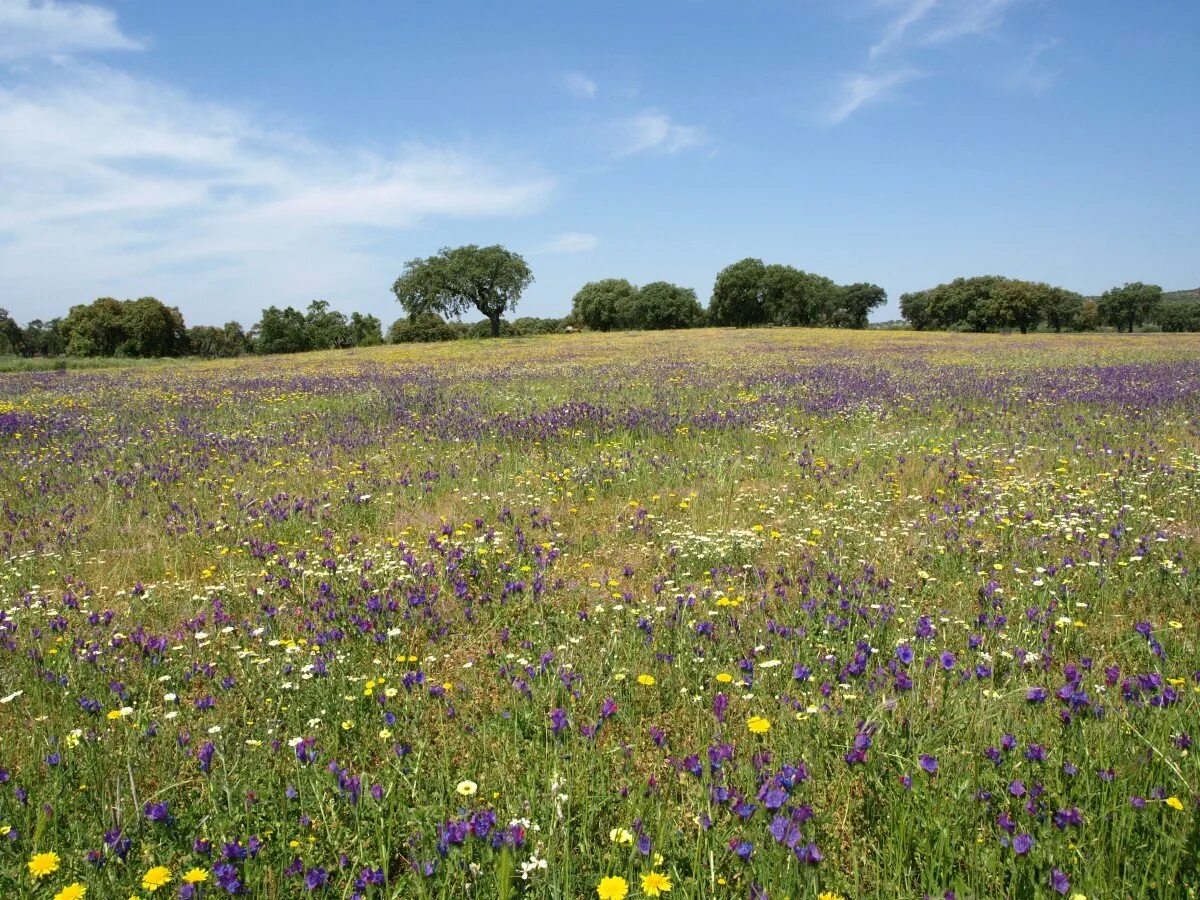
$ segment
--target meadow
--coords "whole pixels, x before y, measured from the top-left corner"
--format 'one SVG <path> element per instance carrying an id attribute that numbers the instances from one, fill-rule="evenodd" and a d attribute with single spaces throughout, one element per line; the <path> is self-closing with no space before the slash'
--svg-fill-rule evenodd
<path id="1" fill-rule="evenodd" d="M 707 329 L 676 333 L 549 336 L 101 370 L 0 374 L 0 897 L 7 898 L 632 898 L 1194 898 L 1200 890 L 1200 615 L 1193 571 L 1200 555 L 1200 335 L 1006 335 Z"/>

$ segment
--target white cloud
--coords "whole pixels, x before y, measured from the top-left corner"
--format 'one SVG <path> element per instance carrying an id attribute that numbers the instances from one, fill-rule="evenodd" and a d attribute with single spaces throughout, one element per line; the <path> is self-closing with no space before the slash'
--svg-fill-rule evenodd
<path id="1" fill-rule="evenodd" d="M 878 5 L 895 10 L 879 38 L 869 49 L 868 56 L 872 63 L 864 71 L 852 72 L 843 78 L 825 115 L 827 121 L 834 124 L 842 122 L 863 107 L 895 94 L 897 87 L 913 78 L 917 73 L 914 67 L 897 61 L 960 39 L 992 33 L 1002 25 L 1006 11 L 1022 0 L 879 0 Z M 1043 79 L 1043 73 L 1039 70 L 1027 79 L 1030 83 Z M 875 62 L 882 57 L 889 59 L 887 65 Z"/>
<path id="2" fill-rule="evenodd" d="M 592 79 L 580 72 L 571 72 L 565 74 L 562 79 L 562 84 L 565 90 L 573 96 L 580 99 L 594 99 L 597 93 L 597 85 Z"/>
<path id="3" fill-rule="evenodd" d="M 628 156 L 642 153 L 673 154 L 683 150 L 700 146 L 708 142 L 708 136 L 703 128 L 675 123 L 667 114 L 650 110 L 617 123 L 617 156 Z"/>
<path id="4" fill-rule="evenodd" d="M 123 34 L 117 26 L 115 14 L 109 10 L 89 4 L 56 2 L 52 0 L 0 0 L 0 62 L 92 51 L 140 49 L 141 44 Z"/>
<path id="5" fill-rule="evenodd" d="M 169 87 L 140 80 L 105 67 L 64 64 L 41 76 L 0 88 L 0 294 L 29 317 L 53 315 L 98 295 L 135 296 L 150 293 L 182 306 L 191 321 L 217 321 L 232 315 L 251 323 L 263 306 L 273 302 L 305 302 L 313 296 L 370 296 L 384 293 L 403 257 L 383 259 L 373 242 L 434 217 L 516 216 L 536 209 L 555 187 L 551 177 L 497 167 L 459 149 L 409 144 L 387 155 L 326 145 L 242 110 L 199 100 Z"/>
<path id="6" fill-rule="evenodd" d="M 901 42 L 909 28 L 927 16 L 937 4 L 939 0 L 910 0 L 901 12 L 888 26 L 883 36 L 876 44 L 871 47 L 869 55 L 873 58 L 877 57 Z"/>
<path id="7" fill-rule="evenodd" d="M 837 96 L 826 114 L 827 121 L 832 124 L 840 123 L 864 106 L 883 99 L 892 94 L 897 87 L 915 77 L 917 73 L 909 69 L 902 69 L 878 74 L 872 74 L 861 72 L 852 73 L 844 78 Z"/>
<path id="8" fill-rule="evenodd" d="M 542 254 L 577 254 L 587 252 L 595 248 L 598 244 L 598 238 L 592 234 L 573 232 L 568 232 L 557 235 L 539 247 L 535 252 Z"/>
<path id="9" fill-rule="evenodd" d="M 946 13 L 923 38 L 928 43 L 941 43 L 961 38 L 980 35 L 992 31 L 1001 25 L 1005 12 L 1019 0 L 959 0 L 945 5 Z"/>

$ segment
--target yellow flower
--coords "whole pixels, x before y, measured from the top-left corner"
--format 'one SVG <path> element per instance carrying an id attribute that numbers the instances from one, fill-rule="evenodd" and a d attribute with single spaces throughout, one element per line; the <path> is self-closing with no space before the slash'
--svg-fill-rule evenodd
<path id="1" fill-rule="evenodd" d="M 30 875 L 35 879 L 40 879 L 58 870 L 60 860 L 57 854 L 52 852 L 47 852 L 34 855 L 27 864 Z"/>
<path id="2" fill-rule="evenodd" d="M 729 683 L 733 680 L 731 675 L 727 673 L 723 672 L 716 675 L 716 680 L 721 683 Z"/>
<path id="3" fill-rule="evenodd" d="M 637 681 L 640 685 L 647 686 L 653 686 L 656 682 L 654 676 L 647 674 L 641 674 L 637 677 Z"/>
<path id="4" fill-rule="evenodd" d="M 82 900 L 85 896 L 87 891 L 87 887 L 77 882 L 69 885 L 54 895 L 54 900 Z"/>
<path id="5" fill-rule="evenodd" d="M 656 897 L 671 891 L 673 885 L 668 875 L 658 872 L 652 871 L 641 875 L 641 886 L 642 892 L 651 897 Z"/>
<path id="6" fill-rule="evenodd" d="M 613 876 L 602 878 L 597 887 L 597 893 L 599 900 L 625 900 L 628 894 L 628 884 L 624 878 Z"/>
<path id="7" fill-rule="evenodd" d="M 769 720 L 763 717 L 755 715 L 750 717 L 747 721 L 747 727 L 750 732 L 756 734 L 763 734 L 770 730 L 771 724 Z"/>
<path id="8" fill-rule="evenodd" d="M 183 875 L 183 881 L 192 884 L 201 883 L 207 881 L 209 877 L 207 870 L 196 867 L 191 869 Z"/>
<path id="9" fill-rule="evenodd" d="M 456 792 L 460 795 L 465 797 L 475 795 L 479 787 L 476 782 L 469 780 L 462 780 L 456 787 Z"/>
<path id="10" fill-rule="evenodd" d="M 626 845 L 632 845 L 633 841 L 633 834 L 626 829 L 622 828 L 613 828 L 609 834 L 610 840 L 614 843 Z"/>
<path id="11" fill-rule="evenodd" d="M 1166 799 L 1166 804 L 1173 809 L 1180 811 L 1184 810 L 1184 805 L 1180 799 L 1174 795 Z"/>
<path id="12" fill-rule="evenodd" d="M 147 871 L 143 876 L 141 883 L 141 889 L 153 892 L 166 885 L 170 882 L 172 877 L 169 868 L 162 866 L 156 866 Z"/>
<path id="13" fill-rule="evenodd" d="M 821 892 L 818 896 L 818 900 L 846 900 L 843 896 L 837 893 L 827 891 L 825 892 Z"/>

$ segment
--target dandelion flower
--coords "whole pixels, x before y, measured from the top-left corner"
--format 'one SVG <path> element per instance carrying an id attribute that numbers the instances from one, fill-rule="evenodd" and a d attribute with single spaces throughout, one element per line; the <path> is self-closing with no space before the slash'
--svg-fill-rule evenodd
<path id="1" fill-rule="evenodd" d="M 190 884 L 195 884 L 202 883 L 208 880 L 210 874 L 204 869 L 196 867 L 186 872 L 183 876 L 183 881 Z"/>
<path id="2" fill-rule="evenodd" d="M 69 885 L 54 895 L 54 900 L 83 900 L 87 892 L 87 887 L 77 882 Z"/>
<path id="3" fill-rule="evenodd" d="M 153 892 L 166 885 L 170 882 L 172 877 L 169 869 L 164 866 L 156 866 L 147 871 L 143 876 L 141 883 L 142 890 Z"/>
<path id="4" fill-rule="evenodd" d="M 628 884 L 624 878 L 616 876 L 610 876 L 602 879 L 597 886 L 597 893 L 599 900 L 624 900 L 628 895 Z"/>
<path id="5" fill-rule="evenodd" d="M 818 894 L 818 900 L 846 900 L 843 896 L 835 892 L 825 891 Z"/>
<path id="6" fill-rule="evenodd" d="M 763 734 L 769 731 L 771 727 L 770 721 L 763 717 L 755 715 L 750 717 L 747 721 L 747 727 L 750 732 L 756 734 Z"/>
<path id="7" fill-rule="evenodd" d="M 27 864 L 30 875 L 35 879 L 41 879 L 58 870 L 60 859 L 56 853 L 52 852 L 47 852 L 34 855 Z"/>
<path id="8" fill-rule="evenodd" d="M 1180 811 L 1184 810 L 1184 805 L 1180 799 L 1174 795 L 1166 799 L 1166 804 L 1173 809 Z"/>
<path id="9" fill-rule="evenodd" d="M 641 685 L 646 686 L 651 686 L 655 685 L 656 681 L 652 675 L 646 674 L 639 674 L 636 681 Z"/>
<path id="10" fill-rule="evenodd" d="M 728 673 L 723 672 L 716 675 L 716 680 L 721 683 L 729 683 L 733 681 L 732 676 Z"/>
<path id="11" fill-rule="evenodd" d="M 650 897 L 656 897 L 671 891 L 673 885 L 668 875 L 658 872 L 652 871 L 641 875 L 641 891 Z"/>
<path id="12" fill-rule="evenodd" d="M 459 782 L 456 788 L 456 792 L 460 795 L 466 797 L 472 796 L 476 794 L 478 790 L 478 786 L 476 782 L 469 780 L 464 780 Z"/>

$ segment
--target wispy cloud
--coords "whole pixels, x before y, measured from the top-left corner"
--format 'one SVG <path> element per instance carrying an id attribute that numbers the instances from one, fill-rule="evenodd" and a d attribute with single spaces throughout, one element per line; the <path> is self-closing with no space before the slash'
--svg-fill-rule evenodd
<path id="1" fill-rule="evenodd" d="M 621 156 L 630 156 L 643 153 L 664 154 L 673 154 L 708 143 L 709 137 L 703 127 L 678 124 L 667 114 L 652 109 L 637 115 L 617 122 L 615 128 L 617 142 L 616 155 Z"/>
<path id="2" fill-rule="evenodd" d="M 837 124 L 848 118 L 861 108 L 871 103 L 880 101 L 895 92 L 896 88 L 915 77 L 919 73 L 910 69 L 900 69 L 877 74 L 861 72 L 852 73 L 846 76 L 841 85 L 839 93 L 827 112 L 826 119 L 831 124 Z"/>
<path id="3" fill-rule="evenodd" d="M 561 79 L 561 84 L 566 91 L 573 96 L 580 99 L 594 99 L 598 89 L 596 82 L 581 72 L 570 72 L 564 74 Z"/>
<path id="4" fill-rule="evenodd" d="M 993 31 L 1002 24 L 1005 13 L 1020 0 L 958 0 L 958 2 L 948 3 L 943 6 L 945 13 L 923 38 L 928 43 L 939 43 L 966 37 L 981 35 Z"/>
<path id="5" fill-rule="evenodd" d="M 871 47 L 869 54 L 871 58 L 876 58 L 901 43 L 910 28 L 924 18 L 936 7 L 938 0 L 912 0 L 904 8 L 899 15 L 890 22 L 879 41 Z"/>
<path id="6" fill-rule="evenodd" d="M 1049 40 L 1036 42 L 1012 69 L 1006 80 L 1007 86 L 1015 90 L 1039 93 L 1051 87 L 1058 78 L 1060 71 L 1045 64 L 1044 57 L 1060 44 L 1059 40 Z"/>
<path id="7" fill-rule="evenodd" d="M 409 143 L 387 153 L 321 143 L 294 129 L 268 123 L 256 113 L 198 99 L 174 88 L 133 77 L 105 66 L 66 61 L 0 81 L 0 292 L 34 306 L 33 314 L 48 315 L 100 294 L 126 295 L 157 294 L 199 321 L 216 321 L 232 315 L 251 320 L 269 302 L 301 302 L 318 294 L 372 296 L 394 275 L 378 252 L 378 241 L 432 218 L 514 216 L 536 211 L 555 188 L 552 177 L 503 166 L 454 147 Z"/>
<path id="8" fill-rule="evenodd" d="M 121 33 L 114 12 L 104 8 L 84 3 L 60 3 L 53 0 L 0 0 L 0 62 L 90 51 L 125 50 L 140 49 L 141 43 Z"/>
<path id="9" fill-rule="evenodd" d="M 826 121 L 832 124 L 843 122 L 861 108 L 896 94 L 899 86 L 913 79 L 918 73 L 911 57 L 930 53 L 933 47 L 966 38 L 991 33 L 1000 27 L 1008 10 L 1023 0 L 877 0 L 877 4 L 891 13 L 878 39 L 868 50 L 868 64 L 860 70 L 848 74 L 840 81 L 825 114 Z"/>
<path id="10" fill-rule="evenodd" d="M 575 232 L 568 232 L 557 235 L 535 249 L 536 254 L 576 254 L 588 252 L 598 245 L 598 238 L 591 234 Z"/>

